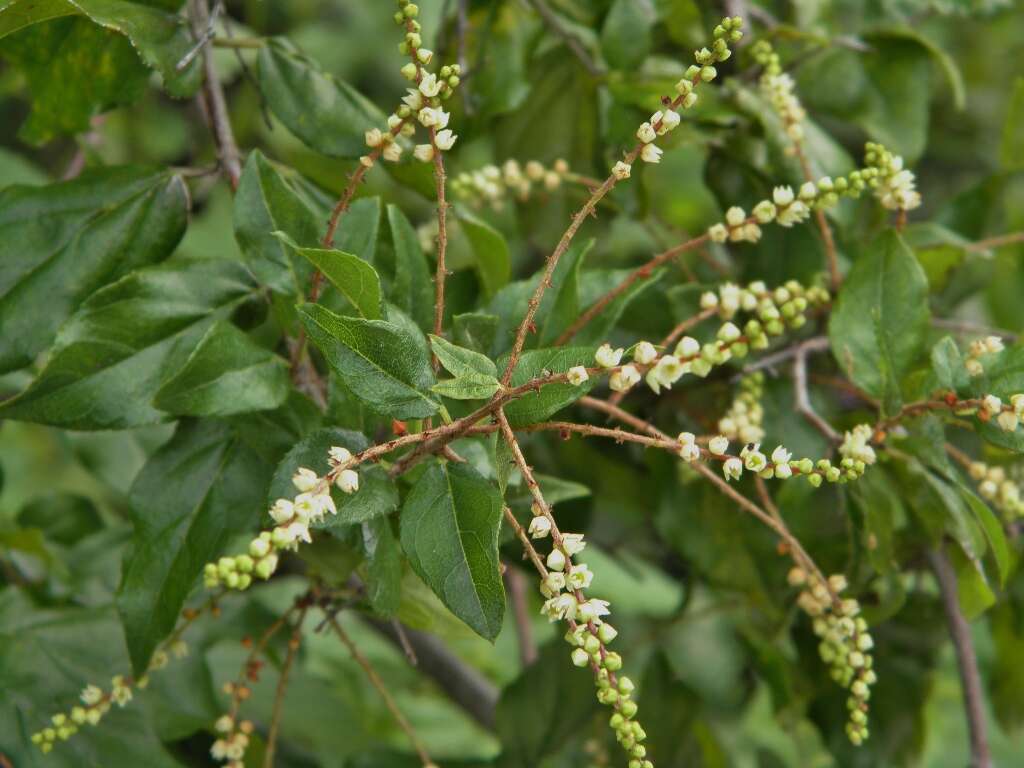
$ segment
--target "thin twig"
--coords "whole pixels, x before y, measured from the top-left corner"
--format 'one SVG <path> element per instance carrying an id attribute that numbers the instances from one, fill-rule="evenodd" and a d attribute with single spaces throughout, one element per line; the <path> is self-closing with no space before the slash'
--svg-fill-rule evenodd
<path id="1" fill-rule="evenodd" d="M 842 281 L 842 277 L 839 268 L 837 251 L 832 231 L 823 208 L 818 207 L 815 211 L 816 220 L 825 248 L 830 277 L 830 281 L 833 292 L 839 291 Z M 799 140 L 793 142 L 795 154 L 800 164 L 803 175 L 806 182 L 814 183 L 815 181 L 810 164 L 803 147 L 803 142 Z"/>
<path id="2" fill-rule="evenodd" d="M 308 607 L 303 607 L 298 614 L 288 645 L 287 653 L 281 669 L 275 694 L 270 725 L 266 742 L 263 764 L 263 768 L 273 768 L 277 742 L 283 710 L 283 705 L 289 681 L 290 673 L 295 661 L 301 642 L 301 633 L 303 623 Z"/>
<path id="3" fill-rule="evenodd" d="M 829 441 L 837 444 L 842 442 L 842 436 L 835 430 L 816 412 L 811 404 L 807 384 L 807 370 L 806 363 L 807 351 L 803 345 L 798 345 L 793 360 L 793 379 L 795 406 L 796 410 Z"/>
<path id="4" fill-rule="evenodd" d="M 969 626 L 960 608 L 958 596 L 956 575 L 941 545 L 938 549 L 930 550 L 927 554 L 938 583 L 951 639 L 955 650 L 961 682 L 965 712 L 970 736 L 971 768 L 990 768 L 993 764 L 987 736 L 984 709 L 984 697 L 980 675 Z"/>
<path id="5" fill-rule="evenodd" d="M 531 618 L 523 575 L 517 570 L 511 567 L 506 569 L 504 576 L 504 580 L 513 612 L 521 662 L 524 667 L 531 665 L 537 659 L 537 649 L 532 635 Z"/>
<path id="6" fill-rule="evenodd" d="M 830 342 L 827 336 L 818 336 L 795 344 L 763 357 L 753 363 L 747 365 L 742 369 L 741 378 L 757 371 L 776 368 L 779 364 L 794 358 L 798 354 L 807 354 L 821 352 L 828 350 L 830 346 Z"/>
<path id="7" fill-rule="evenodd" d="M 547 5 L 546 0 L 526 0 L 526 4 L 534 9 L 552 31 L 561 38 L 591 76 L 596 77 L 603 77 L 605 73 L 601 66 L 597 65 L 581 41 L 569 31 L 558 17 Z"/>
<path id="8" fill-rule="evenodd" d="M 1017 244 L 1024 243 L 1024 231 L 1019 231 L 989 238 L 978 241 L 965 246 L 965 250 L 974 252 L 988 250 Z"/>
<path id="9" fill-rule="evenodd" d="M 346 647 L 353 658 L 363 670 L 384 701 L 385 705 L 399 726 L 406 733 L 424 768 L 436 768 L 423 743 L 407 719 L 398 707 L 387 687 L 368 659 L 366 658 L 341 626 L 334 615 L 327 613 L 327 623 Z"/>
<path id="10" fill-rule="evenodd" d="M 438 233 L 437 238 L 437 263 L 435 279 L 435 296 L 434 335 L 439 337 L 443 335 L 446 269 L 447 229 L 446 174 L 441 150 L 437 145 L 437 132 L 435 127 L 430 127 L 430 139 L 433 150 L 434 175 L 436 184 Z M 432 352 L 433 366 L 436 372 L 440 366 L 437 356 Z"/>

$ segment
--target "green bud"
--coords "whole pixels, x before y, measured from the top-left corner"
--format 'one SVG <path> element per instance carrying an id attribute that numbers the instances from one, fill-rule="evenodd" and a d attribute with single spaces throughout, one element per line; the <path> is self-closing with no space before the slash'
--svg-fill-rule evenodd
<path id="1" fill-rule="evenodd" d="M 600 641 L 605 644 L 609 644 L 617 637 L 618 633 L 616 629 L 611 625 L 607 623 L 601 624 L 598 629 L 598 637 Z"/>
<path id="2" fill-rule="evenodd" d="M 807 478 L 811 485 L 816 488 L 820 487 L 823 481 L 821 475 L 817 474 L 808 474 Z"/>
<path id="3" fill-rule="evenodd" d="M 588 634 L 584 641 L 583 648 L 587 653 L 592 655 L 600 652 L 601 645 L 600 640 L 592 634 Z"/>
<path id="4" fill-rule="evenodd" d="M 583 648 L 575 648 L 571 654 L 572 663 L 578 667 L 586 667 L 590 662 L 590 656 Z"/>
<path id="5" fill-rule="evenodd" d="M 418 15 L 419 9 L 417 5 L 411 3 L 406 5 L 404 9 L 404 16 L 410 19 L 414 18 Z"/>
<path id="6" fill-rule="evenodd" d="M 620 710 L 624 717 L 631 718 L 638 712 L 638 706 L 633 700 L 626 700 L 621 703 Z"/>
<path id="7" fill-rule="evenodd" d="M 603 666 L 610 671 L 614 672 L 622 668 L 622 660 L 620 655 L 614 652 L 610 652 L 605 657 L 603 661 Z"/>

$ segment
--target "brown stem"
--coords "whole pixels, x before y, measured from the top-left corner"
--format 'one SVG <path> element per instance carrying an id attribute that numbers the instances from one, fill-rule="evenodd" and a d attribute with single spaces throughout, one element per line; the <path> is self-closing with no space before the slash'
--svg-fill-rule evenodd
<path id="1" fill-rule="evenodd" d="M 1015 341 L 1018 335 L 1014 332 L 1002 329 L 994 328 L 965 321 L 939 318 L 932 318 L 931 326 L 963 335 L 996 336 L 1009 341 Z"/>
<path id="2" fill-rule="evenodd" d="M 212 130 L 221 167 L 226 175 L 233 190 L 237 190 L 241 175 L 241 165 L 240 154 L 231 125 L 223 88 L 217 74 L 214 60 L 208 45 L 203 44 L 200 51 L 204 70 L 204 83 L 202 93 L 202 102 Z M 209 8 L 207 0 L 190 0 L 189 13 L 193 32 L 197 40 L 202 39 L 209 22 Z"/>
<path id="3" fill-rule="evenodd" d="M 743 368 L 742 375 L 746 376 L 759 370 L 772 369 L 780 363 L 790 360 L 800 354 L 806 355 L 810 353 L 827 351 L 831 345 L 826 335 L 805 340 L 765 356 Z"/>
<path id="4" fill-rule="evenodd" d="M 567 30 L 555 13 L 547 5 L 546 0 L 529 0 L 529 4 L 531 4 L 549 28 L 563 40 L 591 76 L 600 77 L 604 75 L 603 69 L 596 64 L 579 39 Z"/>
<path id="5" fill-rule="evenodd" d="M 1003 247 L 1020 243 L 1024 243 L 1024 231 L 1019 231 L 989 238 L 974 242 L 964 248 L 969 251 L 980 251 Z"/>
<path id="6" fill-rule="evenodd" d="M 951 639 L 955 650 L 962 688 L 965 712 L 970 736 L 971 768 L 992 768 L 992 759 L 987 736 L 984 709 L 984 697 L 980 675 L 974 650 L 969 626 L 960 608 L 958 597 L 956 575 L 945 553 L 941 548 L 928 551 L 928 557 L 938 583 Z"/>
<path id="7" fill-rule="evenodd" d="M 657 268 L 683 253 L 703 245 L 709 241 L 710 237 L 706 234 L 692 239 L 659 254 L 632 272 L 619 284 L 601 297 L 582 314 L 555 342 L 554 346 L 561 346 L 569 341 L 592 320 L 612 302 L 626 291 L 638 280 L 648 277 Z"/>
<path id="8" fill-rule="evenodd" d="M 832 443 L 842 443 L 842 436 L 835 430 L 816 412 L 811 404 L 807 384 L 807 376 L 806 359 L 807 351 L 804 345 L 798 345 L 794 356 L 793 367 L 793 380 L 795 404 L 796 410 L 816 429 Z"/>
<path id="9" fill-rule="evenodd" d="M 280 723 L 291 670 L 294 664 L 301 642 L 301 631 L 307 608 L 303 607 L 299 613 L 288 644 L 287 653 L 280 672 L 273 705 L 271 721 L 268 733 L 263 763 L 263 768 L 273 768 Z"/>
<path id="10" fill-rule="evenodd" d="M 387 708 L 399 726 L 406 734 L 418 755 L 424 768 L 436 768 L 424 745 L 411 725 L 397 705 L 385 684 L 369 661 L 362 653 L 338 622 L 335 616 L 328 614 L 327 619 L 329 625 L 365 673 L 370 681 L 382 698 Z"/>
<path id="11" fill-rule="evenodd" d="M 521 662 L 524 667 L 531 665 L 537 659 L 537 649 L 532 634 L 530 613 L 524 578 L 521 572 L 513 568 L 507 568 L 504 575 L 504 580 L 513 612 Z"/>
<path id="12" fill-rule="evenodd" d="M 442 152 L 437 146 L 436 139 L 436 127 L 430 127 L 430 139 L 434 150 L 433 154 L 434 172 L 436 184 L 438 233 L 437 238 L 437 266 L 435 280 L 435 296 L 434 335 L 442 337 L 444 316 L 446 267 L 445 259 L 447 248 L 447 227 L 446 178 Z M 435 372 L 439 367 L 439 362 L 436 354 L 432 354 L 432 359 Z"/>
<path id="13" fill-rule="evenodd" d="M 837 251 L 832 231 L 823 208 L 817 208 L 815 212 L 817 224 L 825 247 L 827 260 L 830 276 L 830 280 L 833 292 L 837 292 L 841 285 L 842 279 L 839 269 Z M 814 183 L 815 179 L 804 149 L 802 141 L 794 141 L 793 146 L 806 182 Z"/>

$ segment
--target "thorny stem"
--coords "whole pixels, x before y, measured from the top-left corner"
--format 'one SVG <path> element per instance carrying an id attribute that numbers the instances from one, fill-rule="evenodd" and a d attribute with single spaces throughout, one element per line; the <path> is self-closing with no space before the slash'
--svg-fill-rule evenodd
<path id="1" fill-rule="evenodd" d="M 956 575 L 945 553 L 941 547 L 927 553 L 939 587 L 951 639 L 955 650 L 962 688 L 965 712 L 970 736 L 971 768 L 992 768 L 992 759 L 987 736 L 984 709 L 984 700 L 980 675 L 969 626 L 959 606 Z"/>
<path id="2" fill-rule="evenodd" d="M 424 745 L 411 725 L 399 708 L 385 684 L 375 669 L 342 627 L 333 614 L 327 612 L 326 617 L 328 624 L 348 650 L 352 657 L 363 670 L 374 687 L 380 695 L 389 711 L 401 729 L 405 732 L 417 754 L 424 768 L 436 768 Z"/>
<path id="3" fill-rule="evenodd" d="M 301 644 L 301 633 L 308 606 L 304 606 L 299 612 L 288 645 L 287 653 L 281 669 L 273 703 L 272 716 L 267 738 L 263 768 L 273 768 L 278 734 L 279 732 L 284 700 L 288 685 L 290 673 Z"/>
<path id="4" fill-rule="evenodd" d="M 615 299 L 626 291 L 637 281 L 650 276 L 654 270 L 681 254 L 702 246 L 710 240 L 709 236 L 705 234 L 691 239 L 656 256 L 629 274 L 622 282 L 602 296 L 583 313 L 555 342 L 554 346 L 560 346 L 568 342 Z"/>
<path id="5" fill-rule="evenodd" d="M 204 71 L 204 82 L 201 102 L 213 133 L 221 167 L 226 175 L 233 190 L 237 190 L 241 175 L 241 165 L 240 154 L 231 125 L 222 85 L 217 75 L 215 64 L 208 45 L 204 44 L 200 47 Z M 197 40 L 201 40 L 209 23 L 209 8 L 206 0 L 192 0 L 189 7 L 192 29 Z"/>

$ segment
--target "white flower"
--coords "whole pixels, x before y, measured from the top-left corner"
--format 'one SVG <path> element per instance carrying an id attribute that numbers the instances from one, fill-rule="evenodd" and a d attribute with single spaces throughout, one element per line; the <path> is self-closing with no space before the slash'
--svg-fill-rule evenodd
<path id="1" fill-rule="evenodd" d="M 365 132 L 365 141 L 368 147 L 374 148 L 378 147 L 383 143 L 384 139 L 382 132 L 377 128 L 373 128 Z"/>
<path id="2" fill-rule="evenodd" d="M 294 507 L 292 501 L 282 498 L 276 500 L 274 504 L 270 509 L 269 513 L 273 520 L 279 524 L 289 520 L 294 516 Z"/>
<path id="3" fill-rule="evenodd" d="M 649 163 L 655 164 L 659 163 L 663 153 L 662 149 L 653 144 L 645 144 L 641 152 L 641 159 Z"/>
<path id="4" fill-rule="evenodd" d="M 528 531 L 531 537 L 537 539 L 546 537 L 551 532 L 551 522 L 546 516 L 537 516 L 532 519 Z"/>
<path id="5" fill-rule="evenodd" d="M 359 476 L 357 472 L 351 469 L 344 469 L 338 476 L 336 482 L 337 487 L 345 493 L 350 494 L 356 492 L 359 487 Z"/>
<path id="6" fill-rule="evenodd" d="M 767 459 L 755 446 L 755 450 L 746 451 L 743 458 L 745 468 L 750 471 L 755 472 L 760 472 L 766 468 L 767 464 Z"/>
<path id="7" fill-rule="evenodd" d="M 629 178 L 631 174 L 631 165 L 622 161 L 617 161 L 612 170 L 612 173 L 615 178 L 619 180 L 624 180 Z"/>
<path id="8" fill-rule="evenodd" d="M 700 300 L 700 305 L 702 309 L 712 309 L 717 307 L 719 302 L 718 297 L 713 291 L 708 291 L 703 293 Z"/>
<path id="9" fill-rule="evenodd" d="M 251 540 L 248 551 L 251 556 L 258 559 L 263 557 L 269 553 L 271 547 L 269 539 L 261 536 Z"/>
<path id="10" fill-rule="evenodd" d="M 385 161 L 394 162 L 398 162 L 404 149 L 400 144 L 392 142 L 387 144 L 382 151 L 382 156 Z"/>
<path id="11" fill-rule="evenodd" d="M 560 593 L 566 586 L 566 578 L 564 573 L 560 572 L 549 572 L 545 577 L 541 584 L 541 592 L 548 598 L 554 597 Z"/>
<path id="12" fill-rule="evenodd" d="M 724 436 L 720 435 L 713 438 L 709 441 L 708 447 L 711 453 L 717 456 L 722 456 L 726 454 L 729 446 L 729 440 Z"/>
<path id="13" fill-rule="evenodd" d="M 567 373 L 567 378 L 570 383 L 575 386 L 579 386 L 588 380 L 589 376 L 587 370 L 584 366 L 573 366 Z"/>
<path id="14" fill-rule="evenodd" d="M 982 401 L 982 410 L 991 416 L 999 413 L 1002 409 L 1002 403 L 1000 398 L 990 394 L 985 396 Z"/>
<path id="15" fill-rule="evenodd" d="M 562 534 L 562 547 L 569 556 L 573 556 L 584 550 L 586 546 L 583 534 L 572 533 Z"/>
<path id="16" fill-rule="evenodd" d="M 812 182 L 806 182 L 800 186 L 799 197 L 805 201 L 810 201 L 816 199 L 818 192 L 818 187 Z"/>
<path id="17" fill-rule="evenodd" d="M 679 114 L 672 110 L 666 110 L 663 115 L 662 120 L 662 132 L 667 132 L 675 129 L 680 123 L 681 119 Z"/>
<path id="18" fill-rule="evenodd" d="M 230 732 L 234 727 L 234 719 L 229 715 L 224 714 L 215 723 L 215 730 L 219 732 L 226 733 Z"/>
<path id="19" fill-rule="evenodd" d="M 844 440 L 839 449 L 841 456 L 852 458 L 870 465 L 875 463 L 876 457 L 875 450 L 868 444 L 874 434 L 871 425 L 861 424 L 845 434 Z"/>
<path id="20" fill-rule="evenodd" d="M 402 98 L 403 103 L 413 111 L 418 112 L 423 105 L 423 101 L 422 94 L 416 89 L 409 88 L 411 89 L 407 89 L 407 95 Z"/>
<path id="21" fill-rule="evenodd" d="M 546 560 L 547 567 L 551 570 L 558 571 L 562 571 L 566 565 L 566 558 L 563 552 L 559 549 L 554 549 L 549 554 Z"/>
<path id="22" fill-rule="evenodd" d="M 965 361 L 965 368 L 971 377 L 976 377 L 982 375 L 984 372 L 983 364 L 976 358 L 969 357 Z"/>
<path id="23" fill-rule="evenodd" d="M 333 446 L 328 450 L 329 460 L 333 465 L 340 465 L 349 462 L 352 458 L 351 452 L 346 448 L 339 446 Z"/>
<path id="24" fill-rule="evenodd" d="M 802 202 L 798 200 L 794 202 L 785 208 L 779 211 L 777 218 L 777 223 L 784 227 L 790 227 L 794 224 L 806 219 L 810 214 L 809 208 Z"/>
<path id="25" fill-rule="evenodd" d="M 738 480 L 741 476 L 743 471 L 743 463 L 738 457 L 731 457 L 724 462 L 723 467 L 723 474 L 727 480 L 734 479 Z"/>
<path id="26" fill-rule="evenodd" d="M 794 201 L 794 193 L 791 187 L 787 186 L 779 186 L 774 188 L 773 193 L 773 200 L 776 205 L 784 208 Z"/>
<path id="27" fill-rule="evenodd" d="M 783 445 L 778 445 L 771 454 L 771 460 L 775 465 L 788 464 L 792 456 L 791 452 L 787 451 Z"/>
<path id="28" fill-rule="evenodd" d="M 633 356 L 635 362 L 641 365 L 648 365 L 658 358 L 658 353 L 654 345 L 647 341 L 641 341 L 635 348 Z"/>
<path id="29" fill-rule="evenodd" d="M 306 523 L 310 521 L 314 521 L 321 515 L 321 510 L 318 498 L 315 494 L 311 492 L 299 494 L 295 499 L 293 506 L 294 516 L 299 522 Z M 287 522 L 290 518 L 287 518 L 278 522 L 282 523 Z"/>
<path id="30" fill-rule="evenodd" d="M 726 212 L 725 217 L 727 224 L 731 227 L 738 227 L 745 223 L 746 215 L 743 209 L 737 206 L 732 206 Z"/>
<path id="31" fill-rule="evenodd" d="M 775 478 L 782 480 L 789 479 L 792 475 L 792 467 L 787 463 L 780 463 L 775 465 L 774 472 Z"/>
<path id="32" fill-rule="evenodd" d="M 774 220 L 777 212 L 776 206 L 770 201 L 766 200 L 761 200 L 754 208 L 752 212 L 759 223 L 766 224 Z"/>
<path id="33" fill-rule="evenodd" d="M 88 706 L 93 706 L 99 703 L 103 697 L 103 692 L 99 687 L 90 684 L 83 689 L 80 695 L 81 701 Z"/>
<path id="34" fill-rule="evenodd" d="M 732 317 L 740 309 L 742 298 L 742 291 L 737 285 L 730 283 L 726 283 L 720 287 L 719 291 L 721 299 L 721 314 L 725 317 Z"/>
<path id="35" fill-rule="evenodd" d="M 541 612 L 549 618 L 552 622 L 565 619 L 575 619 L 577 614 L 578 604 L 576 598 L 572 594 L 564 593 L 546 601 L 543 606 Z"/>
<path id="36" fill-rule="evenodd" d="M 707 233 L 712 242 L 719 243 L 727 242 L 729 235 L 728 229 L 721 223 L 716 223 L 708 229 Z"/>
<path id="37" fill-rule="evenodd" d="M 637 138 L 645 144 L 648 144 L 652 142 L 656 139 L 657 135 L 651 123 L 645 121 L 639 128 L 636 134 Z"/>
<path id="38" fill-rule="evenodd" d="M 637 368 L 631 364 L 627 364 L 620 369 L 613 372 L 610 377 L 609 381 L 609 385 L 612 390 L 618 392 L 626 392 L 638 383 L 641 377 Z"/>
<path id="39" fill-rule="evenodd" d="M 1015 413 L 1019 416 L 1024 417 L 1024 394 L 1015 394 L 1011 396 L 1010 401 Z"/>
<path id="40" fill-rule="evenodd" d="M 1002 352 L 1004 349 L 1004 345 L 1001 338 L 997 336 L 988 336 L 982 340 L 982 343 L 986 352 L 992 354 L 996 354 Z"/>
<path id="41" fill-rule="evenodd" d="M 415 147 L 413 154 L 414 158 L 422 162 L 428 163 L 433 161 L 434 155 L 434 147 L 430 144 L 420 144 Z"/>
<path id="42" fill-rule="evenodd" d="M 594 622 L 600 624 L 600 617 L 610 614 L 608 601 L 597 599 L 591 599 L 586 602 L 579 605 L 577 610 L 577 614 L 580 621 L 586 623 Z"/>
<path id="43" fill-rule="evenodd" d="M 731 322 L 726 322 L 719 330 L 717 336 L 719 340 L 726 343 L 730 343 L 734 342 L 740 338 L 742 334 L 739 328 Z"/>
<path id="44" fill-rule="evenodd" d="M 300 521 L 295 521 L 287 527 L 288 535 L 293 542 L 301 540 L 309 544 L 312 540 L 309 529 L 308 524 Z"/>
<path id="45" fill-rule="evenodd" d="M 652 370 L 652 372 L 656 377 L 659 384 L 664 387 L 669 388 L 687 372 L 687 367 L 677 358 L 673 355 L 665 355 L 660 358 Z"/>
<path id="46" fill-rule="evenodd" d="M 618 366 L 624 352 L 623 348 L 613 349 L 608 343 L 604 343 L 595 353 L 595 359 L 598 365 L 605 368 L 612 368 Z"/>
<path id="47" fill-rule="evenodd" d="M 997 420 L 999 426 L 1003 431 L 1012 432 L 1016 430 L 1019 422 L 1019 417 L 1014 411 L 1004 411 L 999 413 Z"/>
<path id="48" fill-rule="evenodd" d="M 686 336 L 681 339 L 675 347 L 674 354 L 681 359 L 692 358 L 698 355 L 700 351 L 700 343 L 692 337 Z"/>
<path id="49" fill-rule="evenodd" d="M 416 53 L 417 58 L 421 63 L 425 65 L 429 64 L 433 57 L 433 52 L 425 48 L 419 48 Z"/>
<path id="50" fill-rule="evenodd" d="M 421 79 L 419 85 L 419 90 L 425 97 L 430 98 L 436 97 L 440 92 L 443 86 L 443 82 L 439 81 L 435 74 L 431 73 L 426 73 Z"/>
<path id="51" fill-rule="evenodd" d="M 320 481 L 319 476 L 314 472 L 308 468 L 300 467 L 292 478 L 293 485 L 301 492 L 307 492 L 312 490 Z"/>
<path id="52" fill-rule="evenodd" d="M 677 437 L 680 444 L 679 456 L 687 462 L 692 462 L 698 460 L 701 454 L 700 447 L 697 445 L 694 433 L 684 432 Z"/>
<path id="53" fill-rule="evenodd" d="M 445 151 L 450 150 L 454 145 L 457 139 L 450 129 L 443 129 L 445 130 L 438 131 L 435 136 L 435 143 L 438 149 Z M 444 121 L 447 125 L 447 113 L 445 113 L 446 116 Z"/>
<path id="54" fill-rule="evenodd" d="M 588 589 L 592 583 L 593 575 L 586 564 L 581 563 L 573 566 L 569 574 L 567 582 L 572 589 Z"/>

